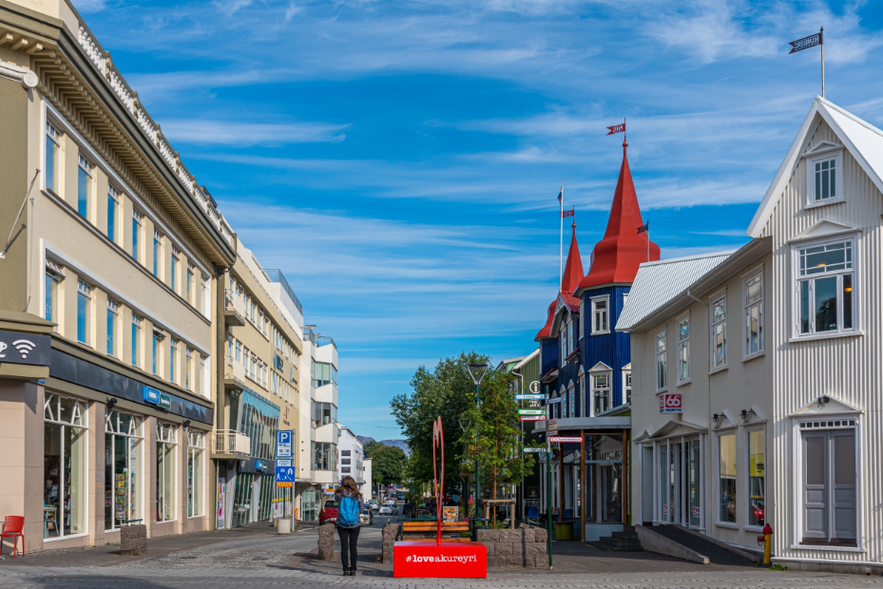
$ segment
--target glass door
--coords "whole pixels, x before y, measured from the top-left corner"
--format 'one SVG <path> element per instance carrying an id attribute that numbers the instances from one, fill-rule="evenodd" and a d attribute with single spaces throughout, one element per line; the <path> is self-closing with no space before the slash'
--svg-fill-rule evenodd
<path id="1" fill-rule="evenodd" d="M 692 527 L 701 527 L 701 473 L 700 440 L 691 440 L 687 442 L 688 448 L 688 479 L 687 483 L 688 487 L 689 502 L 689 525 Z"/>

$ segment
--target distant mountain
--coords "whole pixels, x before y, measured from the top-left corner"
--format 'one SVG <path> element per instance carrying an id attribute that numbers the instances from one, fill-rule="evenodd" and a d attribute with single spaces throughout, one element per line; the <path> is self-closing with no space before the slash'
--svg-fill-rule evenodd
<path id="1" fill-rule="evenodd" d="M 376 441 L 373 437 L 367 436 L 359 436 L 357 435 L 356 437 L 359 442 L 364 446 L 370 442 L 376 442 Z"/>
<path id="2" fill-rule="evenodd" d="M 381 440 L 380 443 L 389 446 L 397 447 L 403 450 L 406 455 L 410 455 L 410 450 L 405 440 Z"/>

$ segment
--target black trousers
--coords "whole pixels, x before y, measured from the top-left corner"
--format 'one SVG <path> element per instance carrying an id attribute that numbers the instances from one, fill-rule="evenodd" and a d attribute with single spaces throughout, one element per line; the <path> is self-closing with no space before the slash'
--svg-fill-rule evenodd
<path id="1" fill-rule="evenodd" d="M 357 545 L 360 527 L 349 528 L 337 527 L 341 546 L 341 559 L 343 570 L 356 570 L 358 557 L 357 550 Z"/>

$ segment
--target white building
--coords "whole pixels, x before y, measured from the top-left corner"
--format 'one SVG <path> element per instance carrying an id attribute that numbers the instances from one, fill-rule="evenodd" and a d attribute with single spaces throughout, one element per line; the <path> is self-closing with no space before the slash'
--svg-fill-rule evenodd
<path id="1" fill-rule="evenodd" d="M 370 457 L 363 460 L 363 476 L 365 484 L 362 488 L 363 497 L 365 501 L 373 499 L 373 483 L 372 479 L 373 473 L 373 461 Z"/>
<path id="2" fill-rule="evenodd" d="M 339 454 L 338 469 L 338 481 L 348 475 L 353 477 L 360 490 L 364 493 L 364 485 L 365 481 L 363 468 L 364 454 L 363 445 L 358 439 L 355 433 L 348 427 L 344 425 L 340 425 L 338 447 Z"/>

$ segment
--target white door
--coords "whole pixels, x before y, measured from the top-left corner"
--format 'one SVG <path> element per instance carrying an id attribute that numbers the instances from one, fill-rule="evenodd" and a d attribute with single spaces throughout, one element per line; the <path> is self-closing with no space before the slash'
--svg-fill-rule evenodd
<path id="1" fill-rule="evenodd" d="M 854 429 L 803 432 L 803 492 L 804 511 L 802 544 L 815 544 L 856 545 L 857 534 L 856 474 L 856 443 Z"/>

